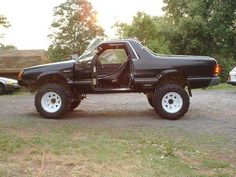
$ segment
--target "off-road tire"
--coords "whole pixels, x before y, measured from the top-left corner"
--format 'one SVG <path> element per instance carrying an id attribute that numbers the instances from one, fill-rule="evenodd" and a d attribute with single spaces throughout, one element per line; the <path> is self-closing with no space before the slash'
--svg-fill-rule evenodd
<path id="1" fill-rule="evenodd" d="M 156 88 L 153 100 L 154 108 L 156 112 L 160 117 L 171 120 L 176 120 L 185 115 L 188 110 L 190 102 L 189 100 L 189 96 L 185 89 L 181 86 L 173 83 L 174 84 L 164 84 Z M 182 101 L 182 105 L 179 111 L 174 113 L 170 113 L 165 110 L 162 105 L 162 100 L 165 95 L 172 92 L 176 93 L 181 97 Z"/>
<path id="2" fill-rule="evenodd" d="M 77 101 L 73 101 L 71 102 L 70 111 L 72 111 L 80 105 L 81 101 L 82 100 L 75 100 Z"/>
<path id="3" fill-rule="evenodd" d="M 5 89 L 3 84 L 0 83 L 0 95 L 4 94 L 5 93 Z"/>
<path id="4" fill-rule="evenodd" d="M 154 107 L 153 100 L 153 96 L 154 98 L 153 94 L 148 94 L 146 95 L 147 97 L 148 102 L 151 107 Z"/>
<path id="5" fill-rule="evenodd" d="M 55 83 L 51 83 L 53 84 L 48 84 L 41 87 L 37 92 L 35 96 L 35 106 L 40 115 L 41 115 L 46 118 L 51 119 L 55 119 L 62 118 L 66 113 L 70 111 L 71 103 L 71 94 L 69 88 L 66 87 L 62 85 Z M 45 94 L 50 92 L 54 92 L 60 97 L 61 101 L 61 105 L 59 110 L 55 112 L 52 113 L 48 112 L 42 107 L 41 100 L 44 95 Z"/>

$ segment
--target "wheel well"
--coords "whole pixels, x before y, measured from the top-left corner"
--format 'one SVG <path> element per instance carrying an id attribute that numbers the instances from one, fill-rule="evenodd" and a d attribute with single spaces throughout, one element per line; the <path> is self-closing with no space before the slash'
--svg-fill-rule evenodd
<path id="1" fill-rule="evenodd" d="M 167 83 L 174 83 L 179 85 L 183 87 L 188 86 L 189 86 L 189 85 L 187 80 L 182 73 L 176 72 L 178 73 L 169 73 L 164 75 L 158 80 L 157 85 L 157 86 L 160 85 Z"/>
<path id="2" fill-rule="evenodd" d="M 187 87 L 188 92 L 191 97 L 192 95 L 191 88 L 189 83 L 187 79 L 182 73 L 178 72 L 173 72 L 175 73 L 169 73 L 162 76 L 158 81 L 156 85 L 156 87 L 160 86 L 164 84 L 172 83 L 177 84 L 184 88 Z"/>
<path id="3" fill-rule="evenodd" d="M 57 74 L 52 74 L 54 75 L 48 75 L 41 77 L 38 81 L 37 88 L 38 86 L 38 88 L 43 86 L 49 83 L 56 83 L 66 86 L 68 85 L 66 79 L 63 77 Z"/>

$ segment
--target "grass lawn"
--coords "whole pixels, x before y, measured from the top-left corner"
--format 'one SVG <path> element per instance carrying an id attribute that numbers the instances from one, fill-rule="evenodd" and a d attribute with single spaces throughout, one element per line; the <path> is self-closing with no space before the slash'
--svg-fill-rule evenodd
<path id="1" fill-rule="evenodd" d="M 49 177 L 89 176 L 102 177 L 111 176 L 118 177 L 122 176 L 133 177 L 141 176 L 145 177 L 164 176 L 198 176 L 227 177 L 236 176 L 235 159 L 235 153 L 229 140 L 223 137 L 215 136 L 190 134 L 173 128 L 157 129 L 146 127 L 115 128 L 109 127 L 93 127 L 81 125 L 77 125 L 72 122 L 49 120 L 41 119 L 37 120 L 23 119 L 14 121 L 4 121 L 0 123 L 0 177 L 13 176 L 36 176 L 39 172 L 43 162 L 44 162 L 41 176 Z"/>
<path id="2" fill-rule="evenodd" d="M 222 83 L 216 86 L 209 87 L 207 88 L 208 90 L 217 89 L 222 89 L 220 90 L 229 89 L 236 89 L 236 86 L 233 86 L 229 84 L 225 83 Z"/>

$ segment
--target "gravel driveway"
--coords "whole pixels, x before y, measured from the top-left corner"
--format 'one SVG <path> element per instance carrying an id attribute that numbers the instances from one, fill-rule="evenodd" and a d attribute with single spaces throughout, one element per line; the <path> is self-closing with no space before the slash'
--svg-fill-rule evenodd
<path id="1" fill-rule="evenodd" d="M 142 127 L 163 128 L 167 127 L 180 129 L 188 132 L 203 133 L 221 135 L 231 139 L 235 146 L 236 144 L 236 90 L 195 90 L 192 97 L 189 111 L 182 119 L 175 121 L 164 120 L 157 116 L 154 110 L 149 105 L 144 94 L 117 94 L 95 95 L 88 95 L 87 97 L 75 111 L 67 115 L 65 119 L 59 121 L 65 123 L 71 122 L 78 124 L 91 126 L 126 127 Z M 34 95 L 28 93 L 26 94 L 0 96 L 0 119 L 22 119 L 20 118 L 30 119 L 34 118 L 40 120 L 44 120 L 37 113 L 34 107 Z"/>

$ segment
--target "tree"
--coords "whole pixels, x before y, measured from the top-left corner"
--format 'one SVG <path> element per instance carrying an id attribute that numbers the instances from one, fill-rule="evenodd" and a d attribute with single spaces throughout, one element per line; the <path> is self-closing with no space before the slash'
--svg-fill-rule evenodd
<path id="1" fill-rule="evenodd" d="M 8 22 L 7 18 L 2 15 L 0 15 L 0 27 L 6 28 L 10 27 L 10 23 Z M 15 46 L 11 45 L 5 45 L 1 43 L 1 40 L 0 42 L 0 49 L 7 50 L 16 50 L 17 48 Z M 0 33 L 0 39 L 4 37 L 4 36 L 5 35 Z"/>
<path id="2" fill-rule="evenodd" d="M 8 45 L 0 44 L 0 49 L 7 50 L 17 50 L 17 47 L 13 45 Z"/>
<path id="3" fill-rule="evenodd" d="M 0 15 L 0 27 L 3 26 L 1 27 L 8 28 L 10 26 L 9 21 L 8 23 L 7 18 L 2 15 Z M 0 38 L 3 38 L 3 34 L 0 33 Z"/>
<path id="4" fill-rule="evenodd" d="M 236 46 L 236 23 L 236 1 L 232 0 L 197 0 L 199 1 L 191 0 L 164 0 L 165 5 L 166 6 L 162 9 L 166 11 L 166 15 L 175 27 L 176 29 L 176 39 L 174 39 L 176 45 L 171 47 L 176 49 L 176 54 L 181 52 L 185 54 L 218 55 L 224 53 L 230 54 L 236 58 L 236 52 L 234 49 Z"/>
<path id="5" fill-rule="evenodd" d="M 191 0 L 164 0 L 165 6 L 163 9 L 166 11 L 166 16 L 171 22 L 175 28 L 175 37 L 171 39 L 170 47 L 173 53 L 180 54 L 186 54 L 207 55 L 215 57 L 224 68 L 224 72 L 222 76 L 222 80 L 225 81 L 227 78 L 228 73 L 232 68 L 234 63 L 236 63 L 236 0 L 197 0 L 199 1 Z"/>
<path id="6" fill-rule="evenodd" d="M 117 29 L 118 36 L 121 38 L 128 38 L 133 37 L 131 38 L 136 38 L 145 45 L 153 51 L 159 53 L 170 53 L 169 45 L 169 41 L 167 37 L 167 33 L 169 33 L 170 28 L 167 28 L 168 24 L 165 19 L 166 18 L 160 17 L 153 17 L 142 12 L 138 12 L 133 18 L 132 24 L 122 23 L 116 23 L 115 26 Z"/>
<path id="7" fill-rule="evenodd" d="M 54 20 L 52 24 L 51 23 L 52 33 L 48 36 L 52 40 L 52 44 L 49 47 L 48 51 L 50 60 L 58 61 L 64 59 L 72 54 L 82 54 L 88 44 L 89 40 L 90 40 L 97 36 L 103 36 L 104 32 L 102 28 L 96 24 L 96 13 L 93 9 L 91 3 L 86 0 L 67 0 L 67 1 L 54 8 Z"/>

